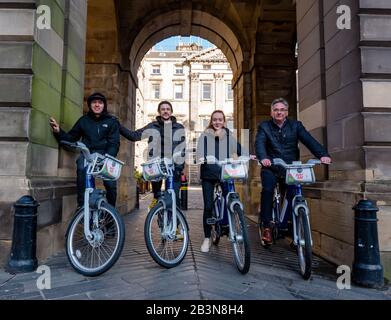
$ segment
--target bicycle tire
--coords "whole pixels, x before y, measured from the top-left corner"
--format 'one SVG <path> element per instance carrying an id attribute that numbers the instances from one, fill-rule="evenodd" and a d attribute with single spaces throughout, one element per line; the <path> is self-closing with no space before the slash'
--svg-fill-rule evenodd
<path id="1" fill-rule="evenodd" d="M 185 218 L 182 212 L 177 207 L 177 217 L 178 227 L 177 229 L 184 239 L 179 239 L 176 234 L 175 239 L 165 239 L 162 237 L 163 211 L 164 210 L 163 206 L 160 202 L 148 213 L 144 227 L 144 238 L 149 253 L 155 262 L 161 266 L 167 268 L 172 268 L 180 264 L 186 255 L 188 249 L 189 239 L 188 226 Z M 170 259 L 164 255 L 169 253 L 169 247 L 171 247 L 170 252 L 175 259 Z M 157 248 L 155 244 L 160 244 Z M 158 249 L 162 246 L 162 251 Z"/>
<path id="2" fill-rule="evenodd" d="M 234 240 L 232 243 L 233 248 L 234 258 L 236 266 L 240 273 L 245 274 L 249 271 L 250 265 L 251 256 L 249 240 L 247 231 L 247 227 L 245 223 L 244 213 L 237 203 L 234 207 L 232 213 L 230 210 L 229 214 L 231 215 L 232 227 L 234 234 L 233 236 Z M 239 241 L 242 246 L 239 248 Z"/>
<path id="3" fill-rule="evenodd" d="M 122 252 L 125 240 L 125 227 L 122 217 L 114 207 L 107 203 L 103 202 L 100 210 L 91 210 L 92 215 L 99 214 L 99 226 L 92 225 L 91 231 L 95 236 L 96 240 L 92 243 L 85 238 L 84 231 L 84 208 L 79 209 L 69 224 L 66 234 L 66 252 L 68 260 L 73 268 L 79 273 L 83 275 L 92 277 L 100 275 L 107 271 L 116 263 Z M 94 258 L 97 258 L 97 263 L 94 264 Z"/>
<path id="4" fill-rule="evenodd" d="M 312 249 L 310 233 L 311 232 L 307 217 L 306 216 L 304 208 L 299 208 L 298 212 L 298 216 L 296 217 L 297 221 L 297 234 L 298 238 L 297 251 L 299 262 L 300 272 L 303 278 L 307 280 L 311 277 L 312 269 Z M 304 239 L 304 244 L 302 243 Z"/>

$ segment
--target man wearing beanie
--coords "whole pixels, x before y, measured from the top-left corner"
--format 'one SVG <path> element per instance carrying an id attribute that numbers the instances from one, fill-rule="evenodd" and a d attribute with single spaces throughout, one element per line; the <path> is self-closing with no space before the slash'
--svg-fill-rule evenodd
<path id="1" fill-rule="evenodd" d="M 107 112 L 107 104 L 106 97 L 99 92 L 95 92 L 87 98 L 87 102 L 89 110 L 87 114 L 83 115 L 75 124 L 69 132 L 62 130 L 54 118 L 50 118 L 49 122 L 55 136 L 58 141 L 62 141 L 75 142 L 79 140 L 87 146 L 91 153 L 97 152 L 104 155 L 106 153 L 116 158 L 120 146 L 119 124 L 117 118 Z M 85 179 L 84 156 L 80 155 L 76 162 L 77 164 L 77 199 L 79 207 L 83 206 L 84 200 Z M 108 203 L 115 207 L 117 191 L 116 181 L 104 181 L 104 185 L 107 192 L 107 197 Z"/>

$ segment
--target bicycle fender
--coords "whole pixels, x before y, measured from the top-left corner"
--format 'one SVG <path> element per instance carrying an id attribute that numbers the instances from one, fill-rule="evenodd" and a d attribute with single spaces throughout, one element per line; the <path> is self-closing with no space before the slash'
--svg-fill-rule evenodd
<path id="1" fill-rule="evenodd" d="M 294 212 L 296 216 L 298 216 L 298 212 L 300 208 L 303 208 L 305 212 L 306 215 L 308 215 L 309 211 L 308 207 L 307 202 L 304 198 L 305 197 L 295 197 L 294 200 Z"/>
<path id="2" fill-rule="evenodd" d="M 239 194 L 235 192 L 232 192 L 227 195 L 227 199 L 228 207 L 230 210 L 232 212 L 235 205 L 238 204 L 243 211 L 243 206 L 240 200 L 240 198 Z"/>
<path id="3" fill-rule="evenodd" d="M 91 209 L 96 210 L 100 208 L 102 202 L 106 201 L 106 191 L 100 189 L 96 189 L 90 194 L 89 201 L 89 206 Z"/>
<path id="4" fill-rule="evenodd" d="M 164 209 L 168 209 L 172 208 L 172 201 L 171 194 L 167 192 L 164 192 L 159 199 L 158 202 L 162 203 Z"/>

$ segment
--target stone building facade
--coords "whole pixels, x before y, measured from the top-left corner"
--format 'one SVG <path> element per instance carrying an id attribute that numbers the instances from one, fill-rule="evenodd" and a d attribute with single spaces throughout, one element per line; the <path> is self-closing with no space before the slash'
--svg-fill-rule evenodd
<path id="1" fill-rule="evenodd" d="M 390 48 L 391 4 L 389 0 L 266 0 L 262 1 L 244 0 L 160 0 L 127 1 L 123 0 L 29 0 L 19 1 L 0 1 L 0 254 L 2 261 L 9 250 L 12 230 L 12 203 L 20 196 L 27 193 L 34 195 L 41 203 L 39 210 L 38 252 L 40 259 L 62 248 L 64 232 L 75 196 L 73 155 L 59 149 L 47 125 L 48 115 L 56 116 L 65 128 L 69 128 L 83 111 L 83 98 L 94 89 L 108 94 L 110 110 L 128 127 L 135 128 L 136 92 L 139 86 L 137 75 L 141 61 L 150 48 L 163 39 L 176 35 L 194 35 L 207 39 L 223 52 L 231 65 L 235 127 L 251 129 L 250 141 L 254 142 L 257 123 L 269 117 L 270 102 L 274 97 L 283 96 L 291 103 L 291 116 L 296 115 L 319 140 L 326 145 L 333 159 L 333 165 L 317 170 L 318 182 L 304 191 L 310 200 L 314 245 L 316 253 L 337 264 L 352 265 L 354 232 L 353 205 L 361 198 L 371 198 L 379 208 L 378 219 L 381 256 L 387 278 L 391 276 L 391 138 L 390 131 L 391 71 Z M 127 163 L 120 184 L 118 205 L 121 212 L 128 212 L 134 205 L 135 189 L 132 173 L 134 146 L 123 140 L 119 157 Z M 258 168 L 254 164 L 249 182 L 238 187 L 246 201 L 247 211 L 255 213 L 259 204 L 260 181 Z M 48 30 L 37 29 L 37 5 L 50 5 L 52 27 Z M 343 4 L 349 23 L 349 28 L 341 28 L 338 22 Z M 304 149 L 301 156 L 305 159 L 310 156 Z M 296 70 L 298 70 L 298 88 L 296 88 Z M 296 98 L 299 102 L 299 112 L 296 112 Z M 294 53 L 298 43 L 298 58 Z"/>
<path id="2" fill-rule="evenodd" d="M 232 71 L 228 62 L 219 48 L 204 49 L 193 42 L 193 44 L 179 44 L 175 51 L 148 51 L 141 63 L 138 75 L 139 90 L 137 96 L 137 101 L 143 100 L 144 109 L 136 115 L 136 127 L 140 128 L 154 120 L 157 114 L 157 106 L 160 101 L 167 100 L 173 104 L 174 114 L 178 121 L 183 124 L 186 129 L 187 139 L 187 165 L 185 172 L 190 182 L 199 183 L 198 165 L 193 165 L 195 158 L 194 148 L 196 148 L 196 142 L 200 134 L 208 125 L 211 113 L 216 109 L 223 110 L 226 116 L 228 127 L 232 130 L 234 126 L 233 111 Z M 140 164 L 146 160 L 147 141 L 136 142 L 135 151 L 135 166 L 141 169 Z"/>

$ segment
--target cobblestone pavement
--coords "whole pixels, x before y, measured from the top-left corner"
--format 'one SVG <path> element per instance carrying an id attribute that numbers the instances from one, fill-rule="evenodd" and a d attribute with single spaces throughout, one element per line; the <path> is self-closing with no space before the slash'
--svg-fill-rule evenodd
<path id="1" fill-rule="evenodd" d="M 165 269 L 156 264 L 148 254 L 143 237 L 143 227 L 150 195 L 140 202 L 141 209 L 124 217 L 126 222 L 126 242 L 122 255 L 114 267 L 99 277 L 89 278 L 76 273 L 68 263 L 65 253 L 61 252 L 40 263 L 49 266 L 51 271 L 51 289 L 38 290 L 36 284 L 39 274 L 35 272 L 15 275 L 0 271 L 0 299 L 170 299 L 175 300 L 190 299 L 194 300 L 223 299 L 239 300 L 244 299 L 287 299 L 291 300 L 324 299 L 391 299 L 390 286 L 380 290 L 353 287 L 348 290 L 338 290 L 336 284 L 336 267 L 314 256 L 312 279 L 304 281 L 298 273 L 297 257 L 289 247 L 288 242 L 284 240 L 269 249 L 265 249 L 260 246 L 256 224 L 248 219 L 252 253 L 251 267 L 248 274 L 242 275 L 237 271 L 233 261 L 231 246 L 225 236 L 217 247 L 212 246 L 210 253 L 200 253 L 200 246 L 203 238 L 201 221 L 202 217 L 202 197 L 200 188 L 193 188 L 189 193 L 189 209 L 186 214 L 190 227 L 190 243 L 187 255 L 181 265 L 171 269 Z"/>

